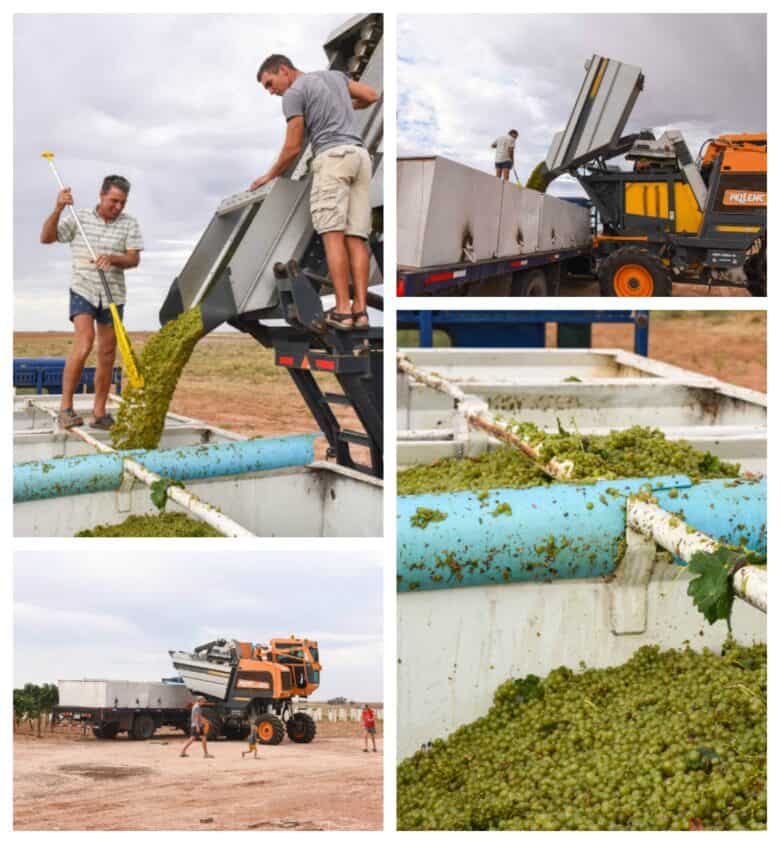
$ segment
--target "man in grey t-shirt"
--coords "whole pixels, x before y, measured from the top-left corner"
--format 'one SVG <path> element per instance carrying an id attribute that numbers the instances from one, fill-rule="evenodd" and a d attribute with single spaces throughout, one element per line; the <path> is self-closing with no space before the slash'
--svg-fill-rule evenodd
<path id="1" fill-rule="evenodd" d="M 274 165 L 251 184 L 250 190 L 254 190 L 286 172 L 301 152 L 307 134 L 314 154 L 311 205 L 313 226 L 322 238 L 336 302 L 324 317 L 332 327 L 342 330 L 368 327 L 366 300 L 370 265 L 370 255 L 366 243 L 371 230 L 370 184 L 372 172 L 370 157 L 364 147 L 354 119 L 354 109 L 363 109 L 378 101 L 379 94 L 368 85 L 350 79 L 343 72 L 330 70 L 305 73 L 295 67 L 290 59 L 275 53 L 262 62 L 256 78 L 270 94 L 282 97 L 282 105 L 287 127 L 284 145 Z M 349 282 L 351 274 L 355 298 L 350 297 Z"/>
<path id="2" fill-rule="evenodd" d="M 496 149 L 495 158 L 496 177 L 508 181 L 510 170 L 514 165 L 514 160 L 515 144 L 519 133 L 513 129 L 505 135 L 499 137 L 492 143 L 491 148 Z"/>

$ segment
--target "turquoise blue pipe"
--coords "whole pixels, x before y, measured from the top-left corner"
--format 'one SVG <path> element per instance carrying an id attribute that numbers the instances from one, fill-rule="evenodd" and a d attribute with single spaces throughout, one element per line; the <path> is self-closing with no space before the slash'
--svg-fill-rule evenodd
<path id="1" fill-rule="evenodd" d="M 766 553 L 766 480 L 712 480 L 694 484 L 685 476 L 600 482 L 588 485 L 557 484 L 547 487 L 492 490 L 484 500 L 472 492 L 402 496 L 397 503 L 398 535 L 397 586 L 399 592 L 512 582 L 549 581 L 558 578 L 591 578 L 610 575 L 621 555 L 626 528 L 625 505 L 627 496 L 650 487 L 660 506 L 677 514 L 694 527 L 728 544 L 744 544 L 758 553 Z"/>
<path id="2" fill-rule="evenodd" d="M 313 441 L 320 434 L 304 434 L 275 438 L 262 438 L 231 442 L 199 445 L 163 450 L 139 450 L 84 455 L 18 464 L 14 466 L 14 502 L 21 502 L 104 491 L 118 488 L 123 477 L 123 459 L 129 456 L 150 470 L 164 477 L 179 481 L 240 474 L 309 464 L 314 458 Z"/>

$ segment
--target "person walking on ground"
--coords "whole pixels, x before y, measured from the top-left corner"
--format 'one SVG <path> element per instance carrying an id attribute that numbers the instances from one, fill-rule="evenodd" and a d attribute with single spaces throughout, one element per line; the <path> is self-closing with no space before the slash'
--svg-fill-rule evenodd
<path id="1" fill-rule="evenodd" d="M 379 100 L 379 95 L 371 86 L 349 79 L 342 71 L 329 70 L 306 72 L 297 69 L 288 57 L 274 53 L 262 62 L 256 79 L 270 94 L 281 97 L 283 113 L 287 123 L 284 145 L 272 167 L 249 186 L 253 191 L 285 173 L 304 148 L 304 136 L 308 135 L 314 156 L 310 207 L 313 225 L 323 241 L 329 273 L 335 292 L 335 306 L 326 312 L 325 319 L 332 327 L 343 330 L 369 328 L 366 302 L 370 265 L 370 255 L 367 243 L 371 230 L 370 184 L 372 175 L 371 160 L 358 131 L 354 110 L 366 108 Z M 350 297 L 349 276 L 352 280 L 354 298 Z"/>
<path id="2" fill-rule="evenodd" d="M 73 204 L 71 188 L 67 187 L 58 192 L 54 211 L 44 221 L 40 237 L 41 244 L 70 243 L 72 263 L 69 315 L 75 334 L 73 347 L 64 368 L 61 404 L 57 422 L 65 429 L 84 425 L 84 419 L 73 411 L 73 395 L 80 381 L 86 360 L 97 336 L 97 361 L 93 413 L 90 422 L 92 428 L 110 430 L 115 420 L 105 409 L 110 389 L 116 350 L 116 338 L 112 318 L 97 270 L 103 270 L 121 319 L 126 299 L 124 271 L 138 266 L 144 246 L 138 220 L 123 212 L 130 189 L 129 181 L 120 175 L 109 175 L 103 180 L 97 207 L 75 211 L 98 257 L 94 263 L 73 217 L 60 218 L 65 208 Z"/>
<path id="3" fill-rule="evenodd" d="M 375 713 L 370 707 L 368 703 L 365 703 L 361 714 L 364 731 L 364 752 L 368 752 L 368 741 L 370 737 L 374 752 L 377 752 L 375 736 L 376 732 Z"/>
<path id="4" fill-rule="evenodd" d="M 250 753 L 254 752 L 254 758 L 258 760 L 258 730 L 260 723 L 259 719 L 253 724 L 250 723 L 250 732 L 248 738 L 248 750 L 242 751 L 242 759 Z"/>
<path id="5" fill-rule="evenodd" d="M 519 133 L 512 128 L 507 134 L 499 137 L 492 143 L 491 148 L 496 149 L 495 158 L 495 175 L 500 179 L 508 182 L 510 171 L 514 165 L 514 161 L 515 143 Z"/>
<path id="6" fill-rule="evenodd" d="M 208 752 L 207 741 L 208 723 L 202 713 L 202 705 L 207 702 L 204 697 L 200 697 L 195 700 L 191 710 L 190 729 L 190 736 L 181 751 L 180 756 L 187 757 L 187 749 L 195 742 L 200 740 L 203 748 L 205 758 L 215 758 Z"/>

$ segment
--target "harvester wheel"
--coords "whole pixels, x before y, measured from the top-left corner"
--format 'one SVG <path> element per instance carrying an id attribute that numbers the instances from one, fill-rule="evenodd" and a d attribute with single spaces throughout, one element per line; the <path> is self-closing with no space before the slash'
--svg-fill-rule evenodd
<path id="1" fill-rule="evenodd" d="M 767 259 L 766 246 L 764 245 L 759 253 L 751 258 L 745 263 L 744 268 L 745 274 L 747 278 L 747 288 L 751 295 L 764 298 L 767 294 Z"/>
<path id="2" fill-rule="evenodd" d="M 272 714 L 265 714 L 260 717 L 257 732 L 260 744 L 277 745 L 283 740 L 285 731 L 283 722 L 280 718 Z"/>
<path id="3" fill-rule="evenodd" d="M 309 714 L 305 713 L 299 712 L 289 718 L 286 725 L 289 739 L 297 743 L 308 743 L 312 741 L 316 734 L 316 724 L 313 718 Z"/>
<path id="4" fill-rule="evenodd" d="M 670 296 L 672 292 L 672 279 L 666 267 L 658 256 L 647 250 L 632 245 L 617 250 L 601 261 L 598 272 L 602 296 L 636 297 L 655 296 Z"/>
<path id="5" fill-rule="evenodd" d="M 140 714 L 135 717 L 130 734 L 133 739 L 138 740 L 149 740 L 154 734 L 156 727 L 153 717 L 147 714 Z"/>

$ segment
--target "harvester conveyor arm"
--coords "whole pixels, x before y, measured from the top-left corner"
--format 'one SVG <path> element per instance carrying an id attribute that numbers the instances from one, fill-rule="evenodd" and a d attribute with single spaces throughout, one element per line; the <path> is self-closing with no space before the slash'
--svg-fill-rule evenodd
<path id="1" fill-rule="evenodd" d="M 252 537 L 255 535 L 228 517 L 217 509 L 183 487 L 171 485 L 166 488 L 166 496 L 226 536 L 235 537 Z M 151 471 L 136 461 L 129 458 L 124 458 L 124 467 L 127 472 L 150 487 L 155 483 L 164 479 L 159 475 Z M 80 439 L 101 453 L 113 453 L 114 449 L 79 428 L 69 428 L 66 432 Z M 47 413 L 55 419 L 58 414 L 56 410 L 31 400 L 28 404 L 36 409 Z"/>
<path id="2" fill-rule="evenodd" d="M 694 529 L 677 516 L 665 510 L 656 504 L 637 498 L 630 498 L 627 503 L 626 512 L 627 526 L 646 537 L 653 539 L 657 545 L 688 563 L 697 552 L 714 553 L 723 546 L 708 535 Z M 755 566 L 748 565 L 741 568 L 734 574 L 733 581 L 734 593 L 741 599 L 765 613 L 767 612 L 768 592 L 766 571 Z"/>
<path id="3" fill-rule="evenodd" d="M 473 396 L 469 396 L 458 387 L 440 376 L 426 371 L 414 365 L 406 356 L 399 352 L 397 356 L 397 368 L 414 379 L 454 399 L 458 409 L 463 415 L 468 425 L 479 429 L 517 449 L 523 454 L 542 472 L 551 479 L 556 479 L 554 472 L 540 462 L 538 453 L 522 439 L 512 432 L 491 413 L 486 403 Z"/>

